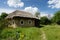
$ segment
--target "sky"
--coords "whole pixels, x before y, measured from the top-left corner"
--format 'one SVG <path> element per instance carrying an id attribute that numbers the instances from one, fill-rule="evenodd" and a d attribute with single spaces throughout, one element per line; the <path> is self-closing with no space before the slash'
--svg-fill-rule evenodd
<path id="1" fill-rule="evenodd" d="M 38 10 L 41 14 L 39 15 L 44 16 L 48 16 L 50 13 L 51 17 L 56 11 L 60 10 L 60 0 L 0 0 L 0 14 L 3 12 L 10 13 L 16 10 L 21 10 L 32 13 L 34 15 Z"/>

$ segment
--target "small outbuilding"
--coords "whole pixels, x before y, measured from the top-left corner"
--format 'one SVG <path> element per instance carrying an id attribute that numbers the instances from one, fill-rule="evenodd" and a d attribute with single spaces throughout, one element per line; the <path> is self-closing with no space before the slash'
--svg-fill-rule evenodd
<path id="1" fill-rule="evenodd" d="M 33 26 L 39 26 L 40 22 L 39 24 L 40 20 L 35 16 L 34 16 L 30 13 L 23 11 L 22 11 L 17 10 L 13 12 L 8 14 L 9 15 L 5 18 L 8 20 L 9 24 L 8 26 L 15 27 L 33 27 L 31 26 L 35 27 Z"/>

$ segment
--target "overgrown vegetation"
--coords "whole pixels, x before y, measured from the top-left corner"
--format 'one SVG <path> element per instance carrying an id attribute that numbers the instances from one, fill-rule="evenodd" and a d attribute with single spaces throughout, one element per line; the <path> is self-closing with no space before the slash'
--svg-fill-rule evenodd
<path id="1" fill-rule="evenodd" d="M 49 18 L 45 17 L 45 16 L 40 18 L 41 22 L 40 20 L 40 24 L 46 25 L 51 24 L 56 24 L 60 25 L 60 11 L 56 11 L 58 12 L 54 13 L 54 16 L 51 18 Z"/>
<path id="2" fill-rule="evenodd" d="M 8 17 L 8 14 L 4 12 L 2 12 L 2 14 L 0 16 L 0 20 L 4 20 L 7 15 Z"/>
<path id="3" fill-rule="evenodd" d="M 39 28 L 32 27 L 30 28 L 15 28 L 17 29 L 9 28 L 3 29 L 3 30 L 0 35 L 0 40 L 41 40 L 41 34 L 42 34 Z"/>
<path id="4" fill-rule="evenodd" d="M 27 28 L 14 28 L 16 29 L 12 28 L 7 28 L 3 29 L 1 33 L 0 34 L 0 40 L 42 40 L 43 39 L 42 34 L 43 34 L 42 31 L 44 31 L 46 39 L 49 40 L 60 40 L 60 26 L 58 25 L 45 25 L 44 27 L 40 28 L 33 27 Z"/>
<path id="5" fill-rule="evenodd" d="M 41 28 L 45 33 L 47 40 L 60 40 L 60 25 L 48 25 L 44 26 L 43 28 Z"/>
<path id="6" fill-rule="evenodd" d="M 0 15 L 0 30 L 1 30 L 8 26 L 8 22 L 9 21 L 5 20 L 5 18 L 8 14 L 4 12 Z"/>
<path id="7" fill-rule="evenodd" d="M 52 18 L 52 22 L 60 25 L 60 11 L 57 11 Z"/>
<path id="8" fill-rule="evenodd" d="M 41 17 L 40 20 L 40 24 L 44 25 L 48 25 L 52 23 L 50 18 L 49 20 L 48 18 L 44 16 L 45 17 Z"/>

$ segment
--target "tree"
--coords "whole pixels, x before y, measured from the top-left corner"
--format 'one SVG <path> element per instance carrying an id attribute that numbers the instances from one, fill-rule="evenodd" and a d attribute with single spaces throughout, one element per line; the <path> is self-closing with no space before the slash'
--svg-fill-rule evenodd
<path id="1" fill-rule="evenodd" d="M 40 23 L 44 25 L 51 24 L 51 19 L 50 21 L 47 17 L 43 16 L 45 17 L 41 17 L 40 22 Z"/>
<path id="2" fill-rule="evenodd" d="M 39 18 L 40 12 L 36 12 L 35 15 L 35 16 Z"/>
<path id="3" fill-rule="evenodd" d="M 0 20 L 6 19 L 5 18 L 8 14 L 4 12 L 3 11 L 0 17 Z"/>
<path id="4" fill-rule="evenodd" d="M 4 12 L 0 15 L 0 29 L 2 29 L 8 26 L 8 22 L 9 21 L 5 20 L 5 18 L 8 14 Z"/>
<path id="5" fill-rule="evenodd" d="M 52 19 L 52 22 L 59 24 L 60 24 L 60 11 L 57 11 L 54 15 Z"/>

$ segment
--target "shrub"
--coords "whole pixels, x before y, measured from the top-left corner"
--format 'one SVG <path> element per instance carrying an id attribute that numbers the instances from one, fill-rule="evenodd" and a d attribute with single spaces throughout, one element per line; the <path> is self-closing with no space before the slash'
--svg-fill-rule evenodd
<path id="1" fill-rule="evenodd" d="M 8 27 L 8 23 L 9 24 L 7 20 L 0 20 L 0 30 L 6 28 L 4 27 Z"/>
<path id="2" fill-rule="evenodd" d="M 52 22 L 58 24 L 60 24 L 60 11 L 57 11 L 52 18 Z"/>
<path id="3" fill-rule="evenodd" d="M 18 30 L 11 29 L 9 28 L 10 29 L 5 29 L 1 32 L 0 37 L 1 40 L 3 39 L 6 40 L 18 40 L 20 37 L 20 33 L 22 33 Z"/>
<path id="4" fill-rule="evenodd" d="M 51 24 L 51 20 L 46 17 L 41 17 L 40 22 L 40 24 L 46 25 Z"/>

